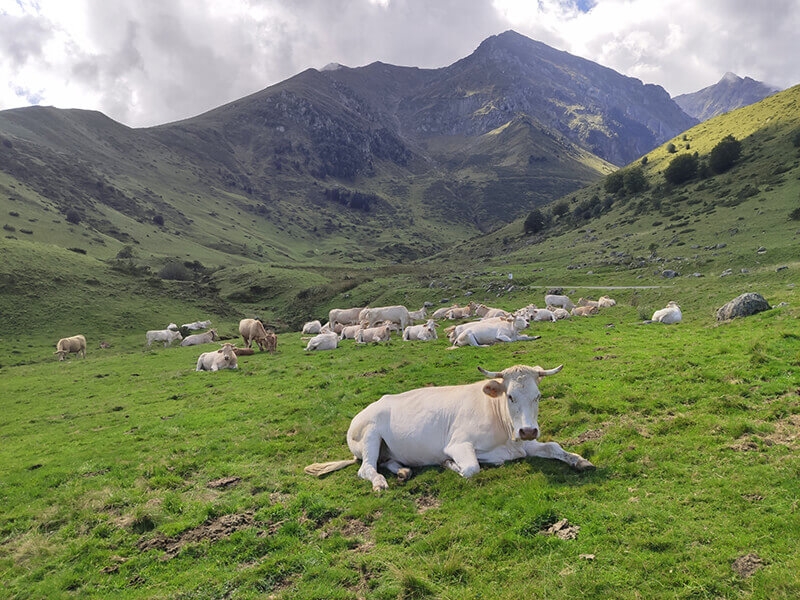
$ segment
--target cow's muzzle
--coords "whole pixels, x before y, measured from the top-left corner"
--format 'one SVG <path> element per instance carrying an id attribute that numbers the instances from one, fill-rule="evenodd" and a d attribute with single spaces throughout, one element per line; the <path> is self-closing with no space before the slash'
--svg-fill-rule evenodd
<path id="1" fill-rule="evenodd" d="M 534 440 L 538 438 L 539 432 L 537 428 L 525 427 L 527 428 L 520 428 L 518 434 L 520 439 L 525 440 Z"/>

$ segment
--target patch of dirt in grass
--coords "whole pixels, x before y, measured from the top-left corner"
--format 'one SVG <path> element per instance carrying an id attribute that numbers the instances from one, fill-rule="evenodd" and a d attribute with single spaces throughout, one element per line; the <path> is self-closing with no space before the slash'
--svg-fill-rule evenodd
<path id="1" fill-rule="evenodd" d="M 751 576 L 759 569 L 764 566 L 764 561 L 756 554 L 751 553 L 740 557 L 735 560 L 732 565 L 733 570 L 740 576 L 746 578 Z"/>
<path id="2" fill-rule="evenodd" d="M 359 541 L 350 548 L 356 552 L 365 553 L 370 551 L 375 547 L 375 543 L 372 537 L 370 525 L 358 519 L 352 518 L 348 518 L 342 526 L 329 528 L 323 531 L 321 535 L 323 539 L 328 538 L 332 533 L 338 529 L 342 536 L 346 538 L 354 538 Z"/>
<path id="3" fill-rule="evenodd" d="M 800 449 L 800 414 L 793 414 L 785 419 L 774 422 L 775 432 L 762 436 L 766 443 L 770 445 L 775 444 L 781 444 L 795 450 Z"/>
<path id="4" fill-rule="evenodd" d="M 553 535 L 563 540 L 568 540 L 577 539 L 577 536 L 580 529 L 580 526 L 570 524 L 567 519 L 561 519 L 561 520 L 544 529 L 542 529 L 540 533 L 544 535 Z"/>
<path id="5" fill-rule="evenodd" d="M 595 440 L 601 438 L 605 432 L 601 429 L 594 429 L 582 433 L 572 440 L 568 440 L 568 445 L 578 445 L 591 440 Z"/>
<path id="6" fill-rule="evenodd" d="M 207 521 L 201 525 L 170 538 L 160 535 L 140 541 L 137 545 L 138 549 L 143 552 L 154 549 L 161 550 L 165 553 L 160 560 L 168 560 L 177 556 L 186 545 L 207 540 L 213 543 L 232 534 L 237 531 L 253 526 L 254 518 L 252 511 L 240 514 L 226 515 Z"/>
<path id="7" fill-rule="evenodd" d="M 431 509 L 439 508 L 441 505 L 441 500 L 433 496 L 427 495 L 419 496 L 415 501 L 418 513 L 423 513 Z"/>
<path id="8" fill-rule="evenodd" d="M 729 447 L 735 451 L 758 451 L 760 447 L 757 440 L 762 440 L 765 446 L 782 445 L 794 450 L 800 449 L 800 415 L 794 414 L 784 419 L 770 423 L 775 428 L 771 433 L 759 434 L 746 434 L 736 440 L 734 444 Z"/>
<path id="9" fill-rule="evenodd" d="M 226 477 L 211 481 L 206 484 L 209 488 L 215 489 L 220 488 L 226 488 L 236 484 L 241 481 L 241 477 L 232 476 L 230 477 Z"/>

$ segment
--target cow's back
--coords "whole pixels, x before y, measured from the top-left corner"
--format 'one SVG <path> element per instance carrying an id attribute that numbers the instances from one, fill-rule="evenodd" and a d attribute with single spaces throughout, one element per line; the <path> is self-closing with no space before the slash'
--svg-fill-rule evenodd
<path id="1" fill-rule="evenodd" d="M 347 434 L 348 444 L 352 453 L 358 456 L 360 452 L 359 443 L 370 427 L 376 427 L 389 452 L 387 458 L 393 458 L 410 467 L 437 464 L 449 458 L 445 453 L 445 447 L 452 443 L 471 442 L 478 448 L 490 448 L 497 444 L 504 444 L 508 434 L 493 417 L 490 402 L 483 392 L 485 382 L 479 381 L 472 384 L 415 389 L 398 394 L 386 395 L 369 405 L 354 417 Z"/>

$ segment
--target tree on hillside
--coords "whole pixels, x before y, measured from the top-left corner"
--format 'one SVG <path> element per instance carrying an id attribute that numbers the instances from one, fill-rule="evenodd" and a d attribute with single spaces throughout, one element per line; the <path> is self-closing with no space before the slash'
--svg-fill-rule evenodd
<path id="1" fill-rule="evenodd" d="M 649 183 L 642 168 L 637 166 L 624 170 L 623 177 L 625 191 L 629 194 L 635 194 L 647 190 L 649 187 Z"/>
<path id="2" fill-rule="evenodd" d="M 615 194 L 624 188 L 624 176 L 621 170 L 618 170 L 607 175 L 604 181 L 604 191 L 611 194 Z"/>
<path id="3" fill-rule="evenodd" d="M 548 219 L 538 208 L 534 208 L 528 215 L 524 223 L 524 234 L 533 234 L 538 233 L 546 228 L 548 224 Z"/>
<path id="4" fill-rule="evenodd" d="M 696 155 L 682 154 L 672 159 L 664 172 L 664 176 L 667 182 L 675 185 L 679 185 L 688 181 L 696 175 L 698 168 L 698 159 Z"/>
<path id="5" fill-rule="evenodd" d="M 730 169 L 739 158 L 741 154 L 741 143 L 729 134 L 712 149 L 709 155 L 709 166 L 715 173 L 720 174 L 725 172 Z"/>

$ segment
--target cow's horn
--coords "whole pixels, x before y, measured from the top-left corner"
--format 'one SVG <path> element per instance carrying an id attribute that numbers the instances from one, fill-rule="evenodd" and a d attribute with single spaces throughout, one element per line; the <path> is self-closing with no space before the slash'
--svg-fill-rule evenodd
<path id="1" fill-rule="evenodd" d="M 563 367 L 563 364 L 549 370 L 545 370 L 540 368 L 540 376 L 542 377 L 550 375 L 553 375 L 561 371 Z"/>
<path id="2" fill-rule="evenodd" d="M 501 376 L 501 372 L 491 372 L 484 369 L 482 367 L 478 366 L 478 370 L 482 373 L 488 378 L 496 378 Z"/>

